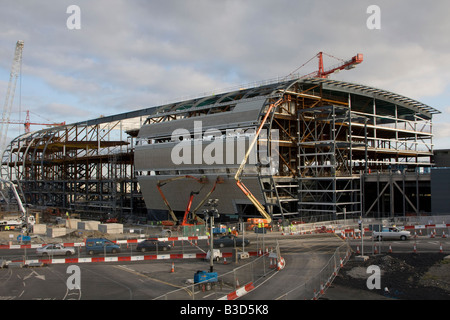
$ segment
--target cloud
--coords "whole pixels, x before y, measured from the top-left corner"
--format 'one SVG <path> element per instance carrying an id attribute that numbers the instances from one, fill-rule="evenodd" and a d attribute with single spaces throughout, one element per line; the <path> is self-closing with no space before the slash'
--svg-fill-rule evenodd
<path id="1" fill-rule="evenodd" d="M 4 82 L 8 80 L 15 43 L 19 38 L 25 41 L 22 73 L 34 79 L 29 85 L 39 83 L 42 93 L 21 91 L 28 108 L 35 110 L 39 108 L 46 113 L 80 121 L 88 117 L 113 114 L 150 106 L 180 97 L 189 96 L 246 83 L 287 75 L 321 50 L 344 60 L 360 52 L 364 54 L 364 62 L 355 69 L 337 74 L 334 78 L 378 87 L 419 100 L 443 96 L 450 80 L 450 39 L 447 35 L 450 25 L 447 15 L 450 10 L 450 3 L 442 0 L 434 1 L 432 6 L 422 1 L 376 1 L 381 9 L 381 30 L 368 30 L 366 26 L 368 1 L 302 1 L 238 0 L 216 1 L 197 0 L 187 1 L 131 1 L 119 0 L 75 1 L 81 9 L 81 30 L 70 30 L 66 28 L 67 9 L 74 1 L 65 0 L 49 0 L 44 3 L 26 0 L 4 2 L 0 16 L 0 81 Z M 313 61 L 299 71 L 305 74 L 317 69 L 317 60 Z M 327 58 L 327 66 L 340 62 Z"/>

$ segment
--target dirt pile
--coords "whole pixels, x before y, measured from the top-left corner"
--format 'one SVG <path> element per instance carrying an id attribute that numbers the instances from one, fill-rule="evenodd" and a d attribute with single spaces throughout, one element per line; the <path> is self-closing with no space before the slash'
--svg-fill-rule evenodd
<path id="1" fill-rule="evenodd" d="M 404 254 L 395 254 L 371 256 L 370 259 L 364 262 L 358 262 L 350 259 L 340 272 L 332 284 L 359 290 L 370 291 L 384 297 L 395 299 L 414 300 L 446 300 L 450 299 L 450 259 L 444 259 L 445 254 L 425 253 L 417 254 L 409 253 Z M 367 273 L 367 268 L 372 265 L 379 266 L 381 273 L 381 289 L 377 289 L 369 290 L 367 286 L 367 280 L 372 273 Z"/>

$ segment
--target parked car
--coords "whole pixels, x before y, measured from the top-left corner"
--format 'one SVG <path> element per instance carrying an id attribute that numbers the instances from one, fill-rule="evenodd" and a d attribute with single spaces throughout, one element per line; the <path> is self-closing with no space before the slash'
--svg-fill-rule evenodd
<path id="1" fill-rule="evenodd" d="M 120 246 L 113 242 L 107 239 L 101 238 L 87 238 L 85 244 L 86 252 L 91 255 L 95 253 L 119 253 L 120 251 Z"/>
<path id="2" fill-rule="evenodd" d="M 139 242 L 136 248 L 137 250 L 142 252 L 151 251 L 160 251 L 158 250 L 166 251 L 171 249 L 171 245 L 165 242 L 156 240 L 155 240 L 148 239 L 143 241 Z"/>
<path id="3" fill-rule="evenodd" d="M 373 238 L 378 239 L 376 240 L 387 239 L 393 239 L 406 240 L 411 237 L 411 233 L 408 231 L 402 230 L 396 227 L 383 227 L 381 231 L 373 231 Z"/>
<path id="4" fill-rule="evenodd" d="M 250 243 L 250 241 L 246 239 L 244 240 L 233 235 L 225 235 L 218 239 L 214 239 L 214 246 L 217 246 L 221 248 L 226 247 L 243 246 L 241 245 L 248 246 Z"/>
<path id="5" fill-rule="evenodd" d="M 39 256 L 47 256 L 64 255 L 69 256 L 75 254 L 75 249 L 70 247 L 65 247 L 61 244 L 49 244 L 45 246 L 40 248 L 36 248 L 36 254 Z"/>

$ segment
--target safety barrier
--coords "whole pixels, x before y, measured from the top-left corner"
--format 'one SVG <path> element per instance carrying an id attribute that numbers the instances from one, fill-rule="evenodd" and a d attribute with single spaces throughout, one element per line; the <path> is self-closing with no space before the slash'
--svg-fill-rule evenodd
<path id="1" fill-rule="evenodd" d="M 199 299 L 204 300 L 234 300 L 244 295 L 253 290 L 260 279 L 266 277 L 270 274 L 281 270 L 284 266 L 284 259 L 281 258 L 279 244 L 270 252 L 262 252 L 252 253 L 249 255 L 257 257 L 252 261 L 236 268 L 222 275 L 218 275 L 218 281 L 214 284 L 205 282 L 205 283 L 190 284 L 180 289 L 174 290 L 154 299 L 157 300 L 184 300 L 188 299 L 193 300 Z"/>
<path id="2" fill-rule="evenodd" d="M 5 266 L 12 264 L 20 263 L 26 266 L 34 264 L 65 264 L 88 263 L 113 262 L 128 262 L 137 261 L 160 260 L 183 259 L 206 259 L 206 253 L 180 253 L 178 254 L 160 254 L 146 255 L 124 256 L 108 256 L 88 257 L 58 258 L 36 259 L 20 259 L 2 260 L 5 264 Z M 232 258 L 233 254 L 230 252 L 223 252 L 222 257 L 226 259 L 228 258 Z M 260 255 L 255 251 L 253 252 L 248 252 L 250 257 L 255 257 Z"/>
<path id="3" fill-rule="evenodd" d="M 204 240 L 208 239 L 208 236 L 187 236 L 185 237 L 155 237 L 136 239 L 131 239 L 113 240 L 111 241 L 117 244 L 135 244 L 143 241 L 146 239 L 150 239 L 159 241 L 163 242 L 184 241 L 191 241 Z M 14 244 L 0 245 L 0 249 L 34 249 L 43 247 L 51 243 L 44 243 L 42 244 Z M 66 243 L 60 243 L 66 247 L 84 247 L 86 243 L 82 242 L 70 242 Z"/>
<path id="4" fill-rule="evenodd" d="M 314 227 L 301 225 L 293 225 L 295 226 L 282 227 L 282 235 L 286 236 L 312 234 L 334 233 L 343 239 L 359 239 L 371 230 L 365 227 L 362 233 L 360 229 L 354 227 L 350 228 L 334 227 L 329 225 L 315 226 Z M 450 233 L 450 224 L 443 223 L 441 224 L 411 225 L 401 226 L 406 230 L 411 232 L 413 236 L 420 236 L 425 235 L 433 238 L 438 237 L 447 238 Z"/>
<path id="5" fill-rule="evenodd" d="M 301 284 L 290 290 L 278 298 L 278 300 L 316 300 L 325 294 L 326 290 L 331 284 L 338 273 L 351 256 L 351 249 L 347 244 L 343 244 L 335 250 L 335 251 L 324 267 L 315 275 L 309 278 L 309 280 Z"/>

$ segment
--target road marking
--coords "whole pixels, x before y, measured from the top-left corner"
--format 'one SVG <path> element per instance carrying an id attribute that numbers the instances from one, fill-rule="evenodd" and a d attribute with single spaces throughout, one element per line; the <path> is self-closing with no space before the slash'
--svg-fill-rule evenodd
<path id="1" fill-rule="evenodd" d="M 203 297 L 203 299 L 207 298 L 217 293 L 214 292 L 210 294 Z"/>
<path id="2" fill-rule="evenodd" d="M 45 281 L 45 275 L 40 275 L 35 271 L 33 270 L 29 275 L 24 277 L 23 280 L 27 280 L 28 279 L 34 275 L 37 278 Z"/>
<path id="3" fill-rule="evenodd" d="M 119 265 L 117 266 L 112 266 L 114 267 L 122 270 L 148 279 L 153 281 L 161 283 L 177 288 L 183 288 L 185 287 L 174 284 L 158 279 L 153 278 L 149 276 L 134 270 L 124 265 Z"/>

